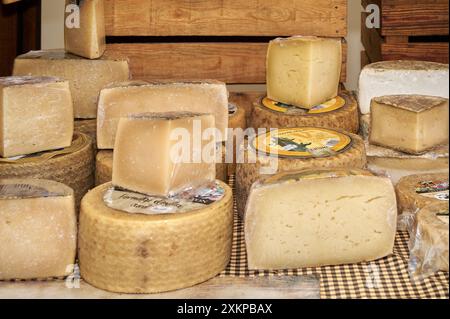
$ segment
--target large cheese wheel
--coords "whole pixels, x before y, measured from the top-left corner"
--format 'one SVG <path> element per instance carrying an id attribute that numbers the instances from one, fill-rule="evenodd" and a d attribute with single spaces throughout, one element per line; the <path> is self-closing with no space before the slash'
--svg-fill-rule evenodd
<path id="1" fill-rule="evenodd" d="M 250 126 L 255 129 L 262 128 L 270 129 L 273 128 L 288 128 L 305 126 L 318 127 L 322 127 L 334 129 L 340 129 L 352 133 L 357 133 L 359 129 L 359 121 L 358 106 L 355 98 L 351 93 L 343 91 L 337 97 L 310 110 L 304 109 L 274 101 L 266 97 L 261 98 L 255 105 L 252 113 Z"/>
<path id="2" fill-rule="evenodd" d="M 4 159 L 0 159 L 0 178 L 32 178 L 53 180 L 65 184 L 73 189 L 75 194 L 75 201 L 78 208 L 82 198 L 94 185 L 94 157 L 92 141 L 87 135 L 80 133 L 75 133 L 73 141 L 70 147 L 60 150 L 40 153 L 14 160 Z"/>
<path id="3" fill-rule="evenodd" d="M 366 167 L 366 159 L 364 142 L 359 136 L 341 131 L 319 128 L 302 127 L 300 128 L 280 129 L 264 134 L 257 135 L 241 145 L 241 153 L 243 157 L 238 161 L 236 172 L 236 196 L 239 215 L 243 217 L 246 203 L 250 189 L 253 183 L 263 176 L 288 171 L 315 168 L 336 168 L 345 167 L 362 169 Z M 275 141 L 279 141 L 277 146 L 271 145 Z M 326 145 L 335 145 L 330 147 Z"/>
<path id="4" fill-rule="evenodd" d="M 436 173 L 434 174 L 430 174 L 412 175 L 404 177 L 400 180 L 396 187 L 399 209 L 399 213 L 408 212 L 412 213 L 428 205 L 438 203 L 448 203 L 449 189 L 449 173 Z"/>
<path id="5" fill-rule="evenodd" d="M 84 280 L 98 288 L 114 292 L 129 293 L 155 293 L 184 288 L 203 282 L 215 276 L 225 268 L 229 261 L 231 251 L 233 219 L 232 200 L 232 191 L 226 184 L 218 182 L 226 192 L 222 199 L 204 208 L 190 212 L 161 215 L 130 214 L 107 207 L 103 201 L 104 193 L 112 184 L 104 184 L 94 189 L 84 197 L 81 207 L 79 231 L 79 256 L 81 275 Z"/>

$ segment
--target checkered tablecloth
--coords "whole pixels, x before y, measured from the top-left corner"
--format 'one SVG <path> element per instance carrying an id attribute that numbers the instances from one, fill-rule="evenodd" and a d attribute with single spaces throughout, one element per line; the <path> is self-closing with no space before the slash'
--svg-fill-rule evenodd
<path id="1" fill-rule="evenodd" d="M 421 282 L 412 282 L 408 272 L 409 251 L 408 246 L 408 232 L 397 232 L 393 255 L 373 262 L 348 265 L 277 271 L 249 271 L 247 266 L 243 224 L 237 214 L 235 205 L 235 216 L 234 233 L 231 260 L 226 270 L 222 272 L 220 276 L 241 277 L 270 276 L 290 276 L 313 275 L 320 278 L 320 290 L 321 298 L 330 299 L 354 298 L 373 299 L 414 299 L 449 298 L 449 277 L 448 272 L 441 272 Z M 230 177 L 230 185 L 234 186 L 234 178 Z"/>

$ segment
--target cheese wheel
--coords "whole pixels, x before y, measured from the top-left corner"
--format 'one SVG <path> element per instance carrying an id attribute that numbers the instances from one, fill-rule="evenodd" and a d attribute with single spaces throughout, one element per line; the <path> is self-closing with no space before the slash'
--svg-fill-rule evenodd
<path id="1" fill-rule="evenodd" d="M 241 157 L 237 165 L 236 174 L 236 196 L 239 215 L 243 217 L 247 199 L 251 185 L 261 177 L 281 172 L 314 168 L 338 168 L 343 167 L 364 169 L 366 165 L 366 159 L 364 142 L 359 136 L 341 131 L 322 128 L 300 127 L 301 128 L 280 129 L 253 137 L 241 145 Z M 273 145 L 273 141 L 278 141 L 278 146 Z"/>
<path id="2" fill-rule="evenodd" d="M 364 140 L 368 140 L 370 133 L 371 122 L 371 118 L 370 114 L 360 115 L 360 126 L 359 135 L 361 135 L 362 136 Z"/>
<path id="3" fill-rule="evenodd" d="M 96 135 L 97 128 L 97 120 L 95 119 L 89 119 L 87 120 L 75 120 L 74 123 L 74 131 L 76 132 L 83 133 L 89 136 L 92 140 L 94 148 L 96 149 L 97 143 L 96 144 L 97 134 Z"/>
<path id="4" fill-rule="evenodd" d="M 428 174 L 414 175 L 403 177 L 399 182 L 396 187 L 399 209 L 399 213 L 410 212 L 414 213 L 417 210 L 431 204 L 447 202 L 448 204 L 449 196 L 449 173 L 436 173 L 434 174 Z"/>
<path id="5" fill-rule="evenodd" d="M 236 129 L 242 129 L 243 131 L 247 129 L 247 123 L 246 112 L 244 108 L 233 103 L 229 103 L 229 128 Z M 233 153 L 233 161 L 227 165 L 227 176 L 230 175 L 235 174 L 236 168 L 236 153 L 238 141 L 236 135 L 233 135 L 233 139 L 228 139 L 226 143 L 234 142 L 232 147 Z"/>
<path id="6" fill-rule="evenodd" d="M 103 201 L 105 191 L 111 187 L 110 183 L 99 186 L 87 194 L 82 201 L 79 230 L 79 258 L 81 275 L 83 279 L 93 286 L 108 291 L 126 293 L 156 293 L 189 287 L 207 280 L 215 276 L 225 268 L 229 261 L 231 252 L 233 219 L 232 200 L 232 190 L 225 183 L 217 182 L 225 191 L 223 198 L 203 208 L 189 212 L 160 215 L 133 214 L 109 208 Z"/>
<path id="7" fill-rule="evenodd" d="M 82 198 L 94 184 L 94 162 L 93 145 L 91 139 L 86 135 L 82 133 L 76 133 L 71 146 L 61 150 L 39 153 L 13 160 L 9 159 L 0 159 L 0 178 L 32 178 L 53 180 L 64 184 L 72 188 L 75 194 L 75 201 L 78 208 Z"/>
<path id="8" fill-rule="evenodd" d="M 343 91 L 337 97 L 330 100 L 309 110 L 300 108 L 290 105 L 277 102 L 266 97 L 262 98 L 255 104 L 251 118 L 251 125 L 254 129 L 263 128 L 269 129 L 274 128 L 288 128 L 305 126 L 318 127 L 322 127 L 334 129 L 340 129 L 352 133 L 357 133 L 359 129 L 359 121 L 358 106 L 355 98 L 351 93 Z"/>

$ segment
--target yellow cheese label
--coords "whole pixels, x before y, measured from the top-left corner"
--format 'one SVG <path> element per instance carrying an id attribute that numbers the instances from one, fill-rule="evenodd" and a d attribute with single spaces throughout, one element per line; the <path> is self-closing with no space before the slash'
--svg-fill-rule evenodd
<path id="1" fill-rule="evenodd" d="M 272 100 L 267 97 L 263 98 L 261 104 L 266 108 L 273 111 L 280 113 L 291 115 L 308 115 L 321 114 L 331 112 L 340 109 L 346 105 L 347 101 L 341 95 L 322 104 L 316 106 L 311 109 L 303 109 L 292 105 L 279 102 Z"/>
<path id="2" fill-rule="evenodd" d="M 352 143 L 351 137 L 343 133 L 328 129 L 308 127 L 300 128 L 278 129 L 254 137 L 251 143 L 252 148 L 258 152 L 273 156 L 292 158 L 317 158 L 333 156 L 346 150 Z"/>
<path id="3" fill-rule="evenodd" d="M 449 201 L 449 181 L 421 181 L 416 185 L 415 190 L 416 193 L 422 196 L 435 199 L 442 201 Z"/>

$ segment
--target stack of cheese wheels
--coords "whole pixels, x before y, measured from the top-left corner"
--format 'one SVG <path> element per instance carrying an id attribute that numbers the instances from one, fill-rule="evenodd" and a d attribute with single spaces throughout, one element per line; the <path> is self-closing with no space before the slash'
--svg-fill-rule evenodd
<path id="1" fill-rule="evenodd" d="M 306 126 L 313 127 L 322 127 L 334 129 L 340 129 L 352 133 L 357 133 L 359 129 L 359 119 L 358 106 L 355 97 L 350 93 L 344 91 L 334 98 L 311 109 L 304 109 L 272 100 L 267 97 L 263 97 L 255 104 L 251 119 L 251 125 L 254 129 L 263 128 L 269 129 L 276 128 L 286 128 Z"/>
<path id="2" fill-rule="evenodd" d="M 285 171 L 315 168 L 336 168 L 340 167 L 365 168 L 366 164 L 366 159 L 364 142 L 359 136 L 341 131 L 322 128 L 300 127 L 299 128 L 279 129 L 255 136 L 241 145 L 240 156 L 243 156 L 237 164 L 236 179 L 236 195 L 238 211 L 241 217 L 243 216 L 248 195 L 253 183 L 263 176 Z"/>
<path id="3" fill-rule="evenodd" d="M 213 277 L 225 268 L 229 261 L 231 251 L 233 215 L 232 204 L 232 190 L 224 183 L 218 182 L 220 187 L 224 189 L 224 197 L 218 201 L 201 209 L 180 213 L 157 215 L 133 214 L 109 208 L 104 202 L 104 195 L 110 184 L 101 185 L 88 193 L 82 201 L 80 217 L 79 246 L 79 254 L 81 275 L 88 283 L 105 290 L 124 293 L 155 293 L 185 288 L 205 281 Z"/>
<path id="4" fill-rule="evenodd" d="M 236 168 L 236 151 L 240 142 L 238 138 L 239 134 L 239 130 L 245 131 L 247 128 L 247 123 L 246 112 L 244 108 L 237 104 L 231 103 L 229 105 L 229 129 L 232 129 L 233 134 L 228 136 L 228 140 L 225 144 L 224 157 L 227 161 L 227 175 L 231 175 L 235 174 Z M 226 157 L 229 151 L 231 156 L 231 152 L 233 152 L 232 162 L 230 163 L 231 157 Z"/>
<path id="5" fill-rule="evenodd" d="M 82 198 L 94 185 L 94 158 L 91 139 L 87 135 L 80 133 L 76 133 L 71 146 L 60 150 L 51 151 L 35 154 L 17 159 L 0 159 L 0 178 L 32 178 L 53 180 L 67 185 L 73 189 L 75 193 L 75 201 L 78 207 Z"/>
<path id="6" fill-rule="evenodd" d="M 449 173 L 437 173 L 435 174 L 430 174 L 412 175 L 404 177 L 400 180 L 396 187 L 399 208 L 399 212 L 409 212 L 413 213 L 427 205 L 439 203 L 448 203 L 449 197 Z"/>

